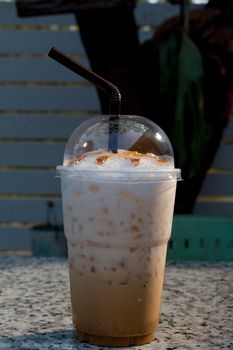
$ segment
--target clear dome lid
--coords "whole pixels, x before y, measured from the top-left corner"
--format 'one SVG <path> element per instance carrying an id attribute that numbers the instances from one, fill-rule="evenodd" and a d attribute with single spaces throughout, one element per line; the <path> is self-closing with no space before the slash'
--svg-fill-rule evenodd
<path id="1" fill-rule="evenodd" d="M 118 120 L 117 129 L 117 135 L 118 149 L 135 152 L 142 154 L 152 154 L 157 156 L 162 160 L 169 162 L 174 169 L 174 156 L 171 144 L 167 136 L 164 132 L 158 125 L 146 118 L 141 116 L 121 115 Z M 65 149 L 63 166 L 69 165 L 71 161 L 85 153 L 93 151 L 109 151 L 109 126 L 111 115 L 104 115 L 93 118 L 81 124 L 71 135 L 68 141 Z"/>

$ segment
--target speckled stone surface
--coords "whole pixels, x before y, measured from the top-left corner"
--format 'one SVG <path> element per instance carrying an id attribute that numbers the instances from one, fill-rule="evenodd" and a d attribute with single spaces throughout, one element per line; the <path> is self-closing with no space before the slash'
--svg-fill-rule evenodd
<path id="1" fill-rule="evenodd" d="M 10 349 L 19 350 L 72 350 L 76 349 L 83 350 L 92 350 L 107 349 L 79 342 L 75 339 L 72 326 L 69 287 L 68 264 L 66 259 L 19 257 L 10 257 L 2 256 L 0 262 L 0 350 Z M 192 350 L 199 349 L 204 350 L 233 349 L 233 263 L 192 263 L 168 263 L 166 267 L 165 281 L 160 321 L 155 341 L 144 346 L 130 347 L 130 350 Z"/>

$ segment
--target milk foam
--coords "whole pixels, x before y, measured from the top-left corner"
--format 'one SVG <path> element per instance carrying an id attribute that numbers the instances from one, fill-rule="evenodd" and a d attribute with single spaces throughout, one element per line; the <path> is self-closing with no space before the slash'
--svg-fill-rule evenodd
<path id="1" fill-rule="evenodd" d="M 144 154 L 133 151 L 129 151 L 119 150 L 118 153 L 113 153 L 109 152 L 99 151 L 88 152 L 75 158 L 71 160 L 66 160 L 63 165 L 67 166 L 72 167 L 84 170 L 90 170 L 123 171 L 141 171 L 148 170 L 153 171 L 170 170 L 174 169 L 173 159 L 168 157 L 165 159 L 150 153 Z"/>

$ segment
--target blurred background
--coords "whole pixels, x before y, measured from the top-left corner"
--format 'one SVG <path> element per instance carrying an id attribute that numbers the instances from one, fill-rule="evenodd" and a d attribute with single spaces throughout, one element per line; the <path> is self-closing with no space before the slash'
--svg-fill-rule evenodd
<path id="1" fill-rule="evenodd" d="M 101 12 L 73 12 L 72 7 L 49 9 L 43 5 L 54 2 L 42 1 L 38 12 L 27 12 L 21 2 L 0 0 L 0 192 L 0 254 L 33 254 L 32 233 L 50 232 L 55 242 L 63 232 L 59 177 L 56 178 L 55 166 L 62 164 L 65 144 L 70 134 L 81 122 L 107 111 L 107 103 L 104 97 L 85 81 L 48 58 L 48 51 L 54 46 L 71 55 L 85 65 L 94 69 L 118 85 L 123 92 L 123 113 L 144 115 L 156 122 L 165 130 L 171 140 L 175 152 L 176 166 L 181 168 L 184 181 L 178 185 L 175 213 L 174 229 L 185 234 L 188 226 L 193 234 L 197 230 L 201 231 L 204 226 L 214 233 L 213 252 L 221 248 L 220 239 L 228 253 L 229 259 L 233 259 L 233 112 L 233 28 L 233 1 L 209 1 L 205 0 L 181 1 L 137 1 L 134 6 L 129 0 L 132 23 L 123 20 L 120 13 L 112 14 L 112 21 L 106 21 L 106 15 Z M 116 52 L 125 52 L 127 40 L 135 47 L 127 58 L 117 57 Z M 198 236 L 198 247 L 202 249 L 204 236 Z M 183 248 L 188 248 L 187 237 L 182 236 Z M 56 253 L 65 253 L 58 246 Z M 219 236 L 226 229 L 226 237 Z M 118 29 L 111 35 L 115 25 Z M 104 35 L 109 31 L 110 39 Z M 129 30 L 129 37 L 123 34 Z M 172 242 L 169 249 L 175 249 Z M 64 247 L 63 237 L 60 245 Z"/>

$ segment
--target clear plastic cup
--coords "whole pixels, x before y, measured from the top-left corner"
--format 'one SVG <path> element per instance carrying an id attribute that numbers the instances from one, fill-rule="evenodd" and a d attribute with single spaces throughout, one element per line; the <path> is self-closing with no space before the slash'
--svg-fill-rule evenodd
<path id="1" fill-rule="evenodd" d="M 64 226 L 68 247 L 72 310 L 74 326 L 79 340 L 98 345 L 117 346 L 139 345 L 153 341 L 159 320 L 161 297 L 163 285 L 167 245 L 171 232 L 176 186 L 177 181 L 180 177 L 180 170 L 174 168 L 174 159 L 171 145 L 165 133 L 154 123 L 143 117 L 122 115 L 119 119 L 118 128 L 118 153 L 108 152 L 109 136 L 109 121 L 112 116 L 102 116 L 89 120 L 76 129 L 70 137 L 66 146 L 63 165 L 57 167 L 61 179 Z"/>

